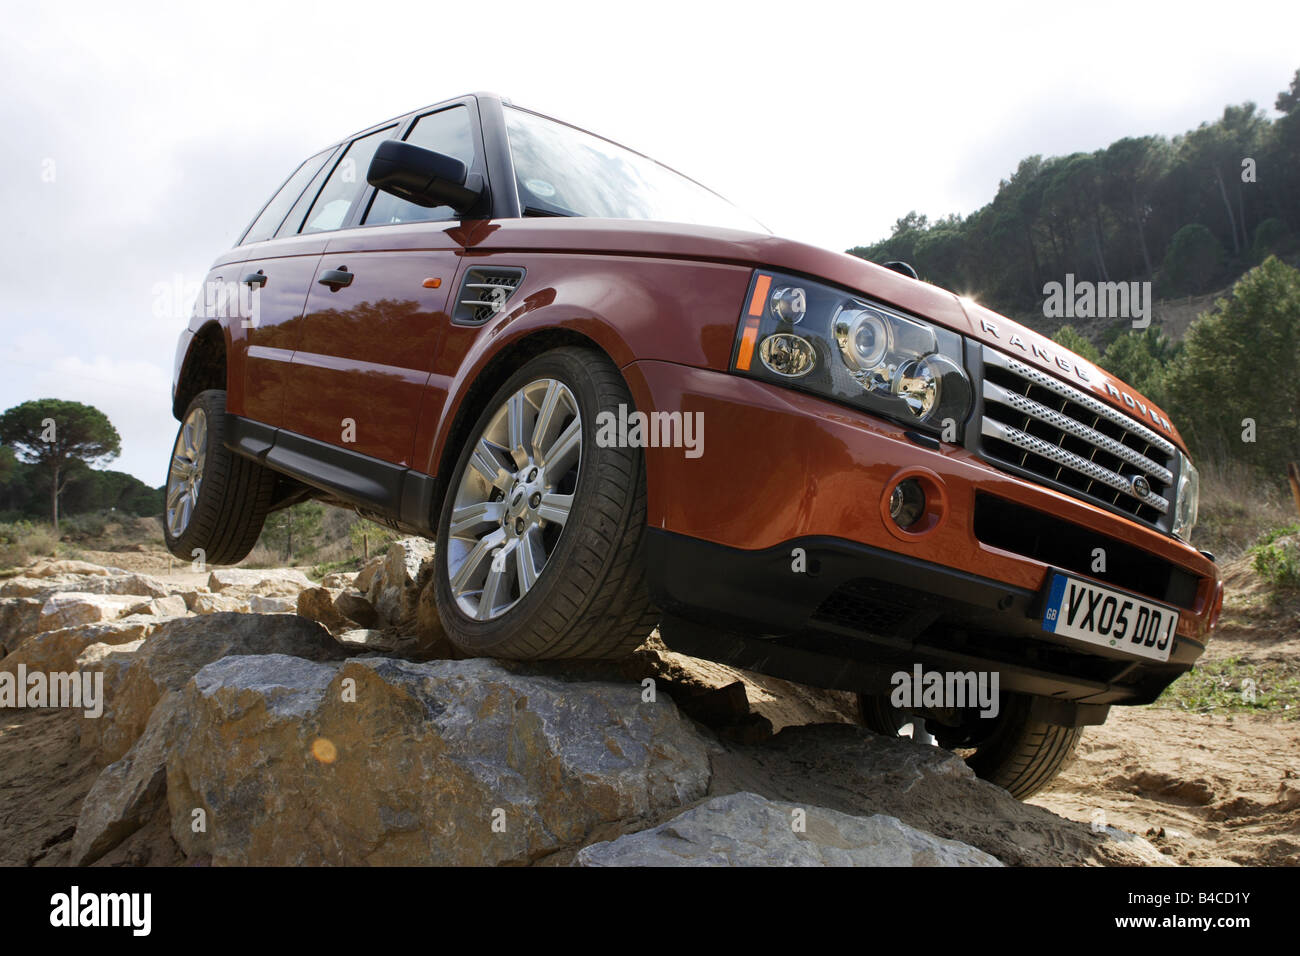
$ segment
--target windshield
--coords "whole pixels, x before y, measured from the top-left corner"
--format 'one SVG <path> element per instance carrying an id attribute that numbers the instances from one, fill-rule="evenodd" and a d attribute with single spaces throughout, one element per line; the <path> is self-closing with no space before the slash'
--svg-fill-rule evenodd
<path id="1" fill-rule="evenodd" d="M 565 124 L 515 108 L 506 108 L 505 116 L 516 173 L 519 195 L 524 215 L 567 216 L 664 221 L 716 226 L 765 233 L 769 230 L 718 195 L 691 180 L 646 157 Z"/>

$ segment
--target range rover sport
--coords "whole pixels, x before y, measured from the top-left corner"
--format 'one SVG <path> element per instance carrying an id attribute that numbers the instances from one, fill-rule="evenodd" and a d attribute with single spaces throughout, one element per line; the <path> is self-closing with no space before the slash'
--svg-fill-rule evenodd
<path id="1" fill-rule="evenodd" d="M 1083 726 L 1103 722 L 1111 705 L 1149 703 L 1200 656 L 1223 603 L 1214 560 L 1189 544 L 1197 504 L 1197 474 L 1169 417 L 1140 393 L 1036 332 L 896 269 L 779 238 L 695 181 L 605 139 L 481 93 L 391 119 L 314 154 L 295 170 L 208 274 L 208 288 L 236 289 L 218 310 L 203 296 L 176 350 L 172 411 L 180 423 L 166 486 L 165 539 L 176 556 L 233 564 L 250 552 L 268 513 L 312 497 L 436 541 L 435 598 L 448 636 L 464 655 L 512 658 L 619 658 L 658 627 L 673 649 L 810 684 L 858 692 L 866 724 L 885 734 L 919 726 L 1019 797 L 1045 786 L 1070 756 Z M 969 706 L 893 706 L 894 677 L 918 667 L 944 673 L 996 673 L 1001 695 L 996 717 Z M 658 425 L 658 440 L 602 425 L 638 413 Z M 691 449 L 678 440 L 697 422 Z"/>

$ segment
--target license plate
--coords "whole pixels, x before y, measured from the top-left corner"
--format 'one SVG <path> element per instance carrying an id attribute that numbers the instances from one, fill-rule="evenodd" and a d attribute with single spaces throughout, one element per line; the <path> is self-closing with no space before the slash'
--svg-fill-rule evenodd
<path id="1" fill-rule="evenodd" d="M 1042 623 L 1044 631 L 1151 659 L 1166 662 L 1170 655 L 1179 618 L 1176 609 L 1137 598 L 1132 595 L 1061 573 L 1053 573 Z"/>

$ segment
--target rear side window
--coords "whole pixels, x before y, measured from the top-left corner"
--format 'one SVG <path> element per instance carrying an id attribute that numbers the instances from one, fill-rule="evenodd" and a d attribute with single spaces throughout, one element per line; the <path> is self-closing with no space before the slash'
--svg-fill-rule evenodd
<path id="1" fill-rule="evenodd" d="M 330 162 L 325 162 L 294 204 L 275 234 L 276 238 L 295 235 L 299 232 L 307 212 L 325 180 L 332 167 Z M 338 150 L 331 152 L 332 157 Z"/>
<path id="2" fill-rule="evenodd" d="M 406 142 L 453 157 L 463 162 L 470 169 L 474 168 L 477 153 L 468 109 L 463 106 L 455 106 L 419 118 L 406 138 Z M 388 193 L 377 191 L 370 209 L 365 218 L 365 224 L 389 224 L 410 222 L 459 219 L 458 215 L 451 207 L 445 206 L 430 208 L 420 206 Z"/>
<path id="3" fill-rule="evenodd" d="M 330 150 L 326 150 L 304 162 L 285 183 L 261 212 L 244 237 L 243 244 L 269 239 L 275 234 L 286 214 L 303 192 L 308 183 L 324 166 L 330 155 Z"/>
<path id="4" fill-rule="evenodd" d="M 371 159 L 380 143 L 391 137 L 396 127 L 392 126 L 353 141 L 335 166 L 308 213 L 302 232 L 307 233 L 338 229 L 343 226 L 366 187 L 365 178 Z"/>

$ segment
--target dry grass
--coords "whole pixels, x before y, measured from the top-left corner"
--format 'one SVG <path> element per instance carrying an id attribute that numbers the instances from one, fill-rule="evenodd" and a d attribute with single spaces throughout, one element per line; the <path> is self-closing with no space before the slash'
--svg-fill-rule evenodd
<path id="1" fill-rule="evenodd" d="M 1197 547 L 1213 552 L 1221 562 L 1230 561 L 1245 553 L 1261 536 L 1274 529 L 1300 521 L 1284 475 L 1275 482 L 1265 482 L 1250 468 L 1225 456 L 1206 459 L 1199 463 L 1201 487 L 1199 519 L 1192 541 Z"/>

